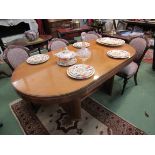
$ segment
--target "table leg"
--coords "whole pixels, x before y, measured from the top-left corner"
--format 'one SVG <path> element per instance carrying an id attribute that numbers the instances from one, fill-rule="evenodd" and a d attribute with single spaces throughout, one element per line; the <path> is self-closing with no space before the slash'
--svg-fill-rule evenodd
<path id="1" fill-rule="evenodd" d="M 72 120 L 77 120 L 81 119 L 81 100 L 79 99 L 75 99 L 71 101 L 72 102 L 66 103 L 61 105 L 64 110 L 69 114 Z"/>
<path id="2" fill-rule="evenodd" d="M 114 76 L 112 77 L 105 82 L 104 83 L 101 89 L 107 93 L 107 94 L 112 95 L 113 84 L 114 80 Z"/>
<path id="3" fill-rule="evenodd" d="M 39 109 L 41 106 L 42 105 L 32 103 L 32 102 L 29 101 L 27 102 L 32 109 L 33 112 L 36 113 L 37 113 Z"/>

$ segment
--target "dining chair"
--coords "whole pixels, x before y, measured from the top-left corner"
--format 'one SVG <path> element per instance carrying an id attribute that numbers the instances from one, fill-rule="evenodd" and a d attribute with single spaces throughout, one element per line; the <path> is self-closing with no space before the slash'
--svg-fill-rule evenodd
<path id="1" fill-rule="evenodd" d="M 134 79 L 135 85 L 139 84 L 137 82 L 137 76 L 140 65 L 143 58 L 145 54 L 148 49 L 148 44 L 146 43 L 148 43 L 146 39 L 142 38 L 135 38 L 131 40 L 129 44 L 133 47 L 134 47 L 136 51 L 136 55 L 133 61 L 125 67 L 118 72 L 117 74 L 118 76 L 123 78 L 124 80 L 123 88 L 121 94 L 123 94 L 127 83 L 130 78 L 133 77 L 134 77 Z"/>
<path id="2" fill-rule="evenodd" d="M 11 45 L 4 50 L 4 54 L 3 58 L 4 56 L 4 61 L 9 65 L 12 70 L 13 70 L 22 63 L 29 57 L 29 49 L 25 47 L 21 46 Z"/>
<path id="3" fill-rule="evenodd" d="M 103 37 L 98 33 L 94 31 L 88 31 L 87 34 L 93 34 L 97 36 L 99 37 L 97 38 L 99 38 Z"/>
<path id="4" fill-rule="evenodd" d="M 101 35 L 100 35 L 94 31 L 91 31 L 87 33 L 86 32 L 82 32 L 81 35 L 81 40 L 86 41 L 97 40 L 95 39 L 101 38 Z"/>
<path id="5" fill-rule="evenodd" d="M 48 51 L 56 50 L 62 48 L 64 48 L 69 45 L 69 42 L 67 40 L 60 38 L 53 38 L 50 42 L 49 40 L 48 47 Z"/>

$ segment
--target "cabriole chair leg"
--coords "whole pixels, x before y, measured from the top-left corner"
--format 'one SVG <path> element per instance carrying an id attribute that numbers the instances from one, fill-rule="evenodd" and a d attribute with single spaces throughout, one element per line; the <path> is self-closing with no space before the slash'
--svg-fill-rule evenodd
<path id="1" fill-rule="evenodd" d="M 137 72 L 134 76 L 134 79 L 135 85 L 139 85 L 137 83 Z"/>
<path id="2" fill-rule="evenodd" d="M 126 85 L 128 81 L 127 79 L 124 79 L 123 89 L 122 90 L 121 95 L 123 95 Z"/>
<path id="3" fill-rule="evenodd" d="M 0 127 L 4 126 L 2 125 L 4 124 L 0 123 Z"/>

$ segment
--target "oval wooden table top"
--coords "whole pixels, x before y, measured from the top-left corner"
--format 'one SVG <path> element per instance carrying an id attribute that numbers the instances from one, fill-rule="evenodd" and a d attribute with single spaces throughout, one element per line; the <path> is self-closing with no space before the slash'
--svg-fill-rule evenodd
<path id="1" fill-rule="evenodd" d="M 108 74 L 120 69 L 121 68 L 132 61 L 133 57 L 135 54 L 135 50 L 130 45 L 126 44 L 122 46 L 116 47 L 110 47 L 101 45 L 96 43 L 96 41 L 91 41 L 90 44 L 89 50 L 91 50 L 91 58 L 86 61 L 85 64 L 87 64 L 92 65 L 95 69 L 95 74 L 91 78 L 83 80 L 79 80 L 73 79 L 69 77 L 68 76 L 66 72 L 68 67 L 66 67 L 58 66 L 52 52 L 50 52 L 46 53 L 50 56 L 50 59 L 46 62 L 42 64 L 34 65 L 27 64 L 26 62 L 23 63 L 18 67 L 16 69 L 13 73 L 11 78 L 13 87 L 15 88 L 17 92 L 27 95 L 27 96 L 48 98 L 49 97 L 58 97 L 71 94 L 76 92 L 81 91 L 90 86 L 99 80 L 104 77 Z M 131 58 L 125 59 L 114 59 L 107 56 L 106 52 L 113 49 L 121 49 L 125 50 L 129 52 L 131 56 Z M 71 45 L 67 47 L 71 50 L 75 51 L 79 50 L 75 48 Z M 77 63 L 83 63 L 79 59 Z"/>

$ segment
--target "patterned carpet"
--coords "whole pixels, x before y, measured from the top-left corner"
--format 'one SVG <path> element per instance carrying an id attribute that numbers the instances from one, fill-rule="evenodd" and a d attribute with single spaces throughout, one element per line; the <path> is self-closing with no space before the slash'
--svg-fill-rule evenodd
<path id="1" fill-rule="evenodd" d="M 69 117 L 65 111 L 60 107 L 56 105 L 52 106 L 43 106 L 39 109 L 37 113 L 35 114 L 29 105 L 24 101 L 20 99 L 13 102 L 10 107 L 13 113 L 20 125 L 23 130 L 24 133 L 30 135 L 45 135 L 49 134 L 54 135 L 141 135 L 145 134 L 145 133 L 131 124 L 127 122 L 98 103 L 94 100 L 90 98 L 86 98 L 82 103 L 82 117 L 80 121 L 70 121 Z"/>
<path id="2" fill-rule="evenodd" d="M 148 50 L 145 55 L 143 59 L 143 61 L 147 63 L 151 63 L 152 65 L 153 57 L 153 49 L 148 49 Z"/>

